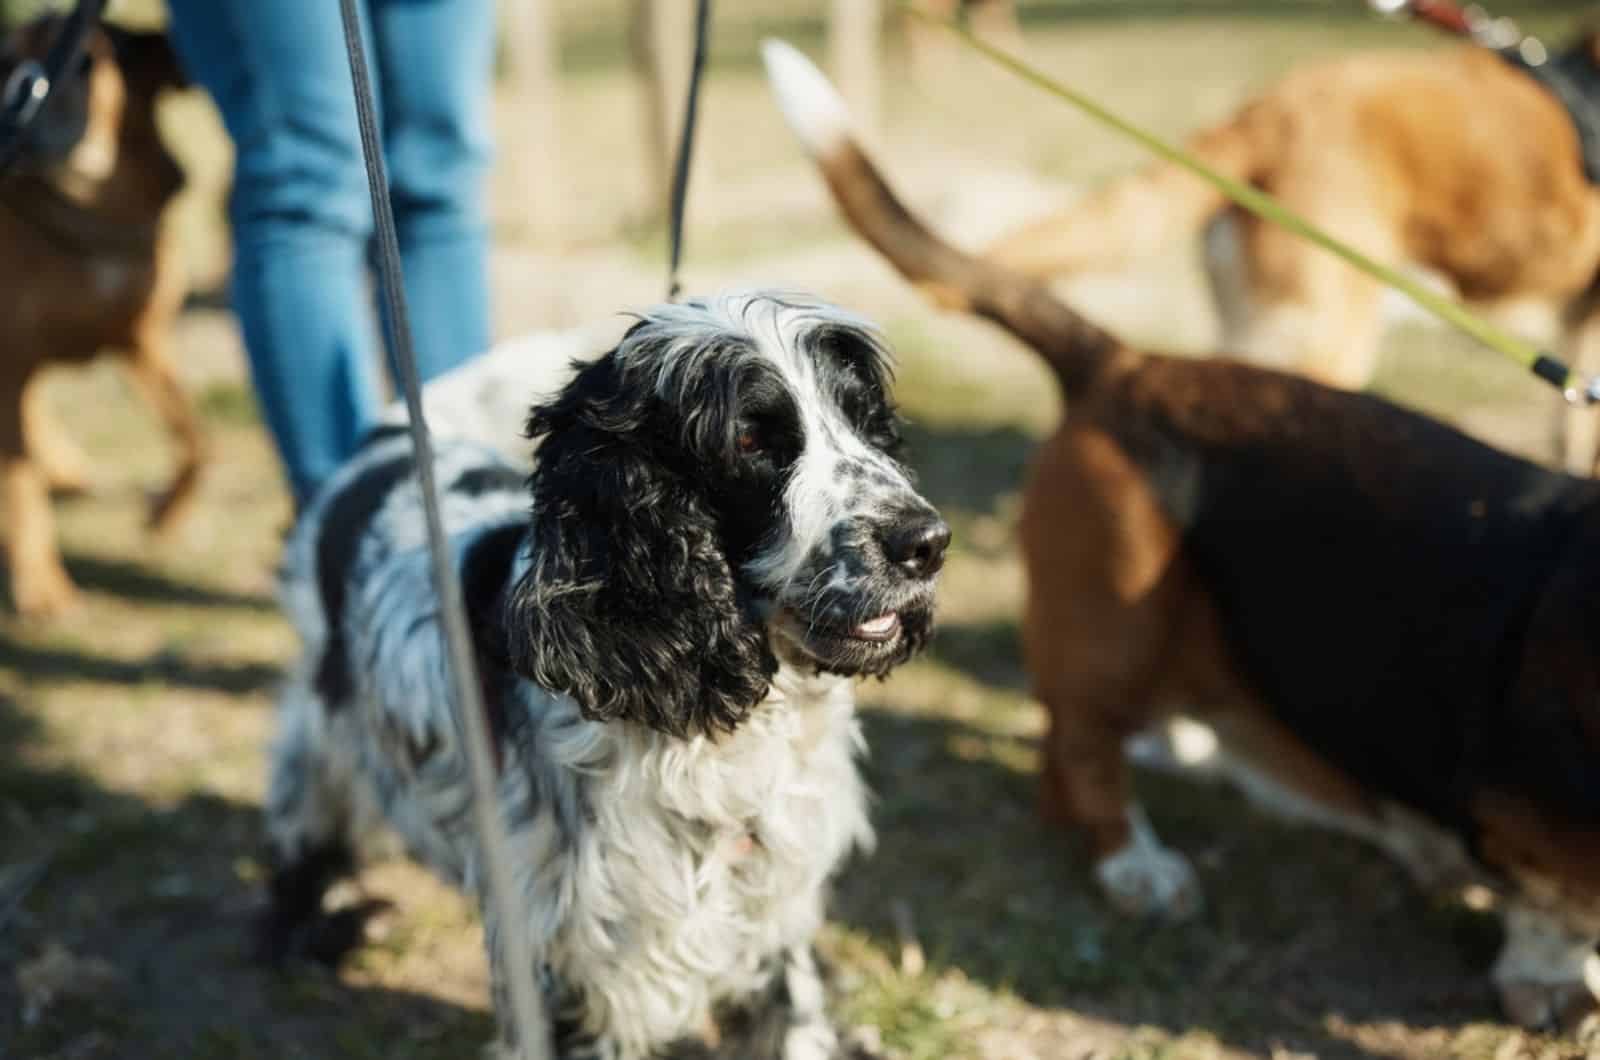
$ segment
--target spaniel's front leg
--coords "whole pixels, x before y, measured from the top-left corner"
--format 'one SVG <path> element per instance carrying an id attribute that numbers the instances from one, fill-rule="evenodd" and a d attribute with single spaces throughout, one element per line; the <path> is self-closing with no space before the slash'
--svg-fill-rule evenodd
<path id="1" fill-rule="evenodd" d="M 787 950 L 767 989 L 759 997 L 719 1020 L 722 1035 L 711 1055 L 724 1060 L 872 1060 L 872 1053 L 844 1042 L 827 1009 L 825 983 L 812 950 L 807 946 Z"/>

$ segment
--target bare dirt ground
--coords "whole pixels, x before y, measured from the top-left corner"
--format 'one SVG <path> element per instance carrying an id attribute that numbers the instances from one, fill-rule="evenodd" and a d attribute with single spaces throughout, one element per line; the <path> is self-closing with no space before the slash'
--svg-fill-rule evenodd
<path id="1" fill-rule="evenodd" d="M 1089 887 L 1083 852 L 1032 815 L 1040 715 L 1025 695 L 1015 627 L 1022 579 L 1012 542 L 1016 492 L 1031 443 L 1056 415 L 1048 380 L 1024 351 L 980 324 L 931 314 L 843 230 L 784 132 L 757 76 L 752 45 L 764 23 L 816 45 L 818 26 L 798 4 L 763 1 L 719 28 L 691 214 L 689 287 L 766 282 L 813 289 L 877 316 L 897 347 L 913 459 L 957 533 L 943 592 L 943 629 L 929 657 L 864 691 L 880 846 L 842 875 L 826 940 L 847 1018 L 902 1060 L 1074 1060 L 1081 1057 L 1552 1057 L 1581 1055 L 1576 1041 L 1525 1036 L 1500 1023 L 1485 974 L 1500 938 L 1492 917 L 1412 891 L 1398 870 L 1364 846 L 1271 821 L 1225 790 L 1162 776 L 1140 776 L 1141 791 L 1162 834 L 1196 861 L 1209 899 L 1200 918 L 1184 925 L 1140 924 L 1113 917 Z M 246 385 L 232 322 L 220 310 L 197 310 L 184 321 L 185 368 L 206 412 L 217 454 L 195 515 L 173 541 L 153 542 L 139 528 L 145 494 L 165 473 L 164 446 L 111 363 L 56 379 L 52 400 L 99 462 L 100 489 L 58 506 L 70 568 L 87 595 L 81 612 L 44 627 L 0 619 L 0 1056 L 36 1058 L 437 1058 L 475 1055 L 490 1026 L 477 920 L 459 898 L 401 859 L 371 866 L 358 886 L 397 903 L 346 968 L 271 976 L 249 965 L 242 944 L 259 885 L 258 819 L 274 684 L 296 647 L 272 600 L 272 571 L 289 510 Z M 570 6 L 562 153 L 570 218 L 560 247 L 529 245 L 518 231 L 518 205 L 537 192 L 498 177 L 495 289 L 501 334 L 595 321 L 661 294 L 660 229 L 641 222 L 636 105 L 604 32 L 609 5 Z M 1134 151 L 961 55 L 935 85 L 913 83 L 892 56 L 879 142 L 917 206 L 970 240 L 1139 160 Z M 1250 86 L 1310 54 L 1428 39 L 1364 22 L 1199 17 L 1033 24 L 1027 42 L 1033 58 L 1168 134 L 1221 114 Z M 1538 458 L 1547 452 L 1553 402 L 1517 370 L 1431 329 L 1407 323 L 1390 338 L 1380 389 Z M 1146 341 L 1204 349 L 1212 324 L 1187 251 L 1131 275 L 1080 282 L 1070 290 L 1099 317 Z M 199 276 L 215 280 L 227 248 L 214 219 L 227 158 L 202 103 L 183 101 L 171 117 L 197 180 L 182 216 Z M 525 149 L 509 100 L 501 123 L 507 156 Z"/>

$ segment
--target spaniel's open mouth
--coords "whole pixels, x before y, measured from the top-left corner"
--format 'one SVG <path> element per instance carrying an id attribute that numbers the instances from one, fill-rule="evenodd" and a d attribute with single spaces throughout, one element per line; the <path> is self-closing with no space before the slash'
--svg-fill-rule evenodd
<path id="1" fill-rule="evenodd" d="M 931 602 L 914 598 L 909 600 L 879 601 L 872 607 L 854 608 L 824 617 L 800 608 L 784 608 L 775 626 L 784 640 L 791 644 L 807 659 L 828 671 L 852 675 L 885 673 L 926 641 L 932 614 Z M 872 616 L 864 619 L 857 618 L 864 612 Z"/>
<path id="2" fill-rule="evenodd" d="M 841 621 L 817 619 L 809 620 L 800 612 L 792 610 L 787 613 L 787 626 L 799 640 L 815 644 L 876 648 L 894 641 L 902 632 L 902 619 L 899 610 L 889 610 L 853 625 L 848 624 L 848 620 Z"/>
<path id="3" fill-rule="evenodd" d="M 898 612 L 890 611 L 855 626 L 849 633 L 852 638 L 870 642 L 884 642 L 893 639 L 900 629 L 900 617 Z"/>

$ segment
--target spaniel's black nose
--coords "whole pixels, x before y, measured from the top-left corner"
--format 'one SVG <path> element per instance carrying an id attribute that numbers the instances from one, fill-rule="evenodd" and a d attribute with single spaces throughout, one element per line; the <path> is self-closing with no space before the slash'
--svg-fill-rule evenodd
<path id="1" fill-rule="evenodd" d="M 920 578 L 930 577 L 941 569 L 951 537 L 951 528 L 935 514 L 917 514 L 890 528 L 884 536 L 883 547 L 887 560 L 909 576 Z"/>

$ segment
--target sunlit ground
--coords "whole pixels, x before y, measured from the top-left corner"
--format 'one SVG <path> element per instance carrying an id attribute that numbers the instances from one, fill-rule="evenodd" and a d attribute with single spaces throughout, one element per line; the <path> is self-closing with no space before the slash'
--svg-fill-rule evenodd
<path id="1" fill-rule="evenodd" d="M 1493 919 L 1413 893 L 1395 867 L 1361 846 L 1263 819 L 1232 794 L 1165 777 L 1141 777 L 1144 798 L 1162 834 L 1197 863 L 1209 901 L 1198 921 L 1172 928 L 1113 917 L 1089 887 L 1083 852 L 1032 814 L 1040 715 L 1024 694 L 1016 625 L 1022 578 L 1012 541 L 1017 489 L 1029 447 L 1056 414 L 1048 379 L 1023 350 L 978 323 L 932 314 L 845 232 L 781 125 L 754 65 L 754 41 L 771 25 L 816 50 L 821 28 L 800 3 L 722 4 L 690 211 L 688 286 L 770 282 L 812 289 L 878 317 L 901 353 L 899 393 L 924 486 L 958 531 L 943 591 L 943 632 L 928 658 L 864 692 L 880 848 L 843 874 L 826 938 L 848 1020 L 898 1058 L 1016 1060 L 1111 1056 L 1511 1057 L 1576 1046 L 1518 1037 L 1500 1022 L 1485 975 L 1500 938 Z M 271 598 L 271 574 L 289 510 L 245 383 L 231 322 L 218 310 L 196 310 L 183 324 L 185 368 L 206 412 L 217 450 L 196 513 L 175 542 L 157 545 L 141 533 L 142 502 L 166 470 L 164 445 L 111 364 L 60 376 L 51 397 L 99 463 L 96 495 L 57 505 L 69 564 L 88 599 L 81 613 L 48 628 L 0 624 L 0 872 L 42 862 L 45 874 L 13 915 L 0 876 L 0 1055 L 31 1057 L 470 1057 L 491 1027 L 477 922 L 463 902 L 400 860 L 371 867 L 360 884 L 397 904 L 345 970 L 272 977 L 247 965 L 241 945 L 260 876 L 258 815 L 274 682 L 296 647 Z M 517 186 L 525 142 L 514 99 L 501 100 L 502 162 L 495 184 L 497 325 L 502 334 L 599 320 L 662 293 L 662 232 L 648 217 L 636 101 L 605 6 L 568 2 L 559 189 Z M 918 207 L 968 241 L 981 239 L 1141 160 L 1137 151 L 955 51 L 934 83 L 913 82 L 893 44 L 877 136 L 885 161 Z M 1435 44 L 1421 32 L 1360 21 L 1237 16 L 1033 22 L 1026 38 L 1030 58 L 1165 134 L 1223 116 L 1247 89 L 1300 60 L 1353 47 Z M 1521 371 L 1427 327 L 1407 322 L 1390 334 L 1379 388 L 1535 456 L 1547 452 L 1553 404 Z M 1202 350 L 1213 326 L 1188 247 L 1165 260 L 1071 288 L 1089 311 L 1141 341 Z M 198 278 L 214 287 L 228 260 L 216 210 L 227 158 L 204 103 L 183 100 L 166 115 L 195 169 L 195 190 L 179 219 Z M 25 1026 L 19 972 L 59 946 L 68 954 L 58 1000 Z M 558 242 L 533 243 L 524 213 L 535 195 L 558 196 L 564 217 Z"/>

